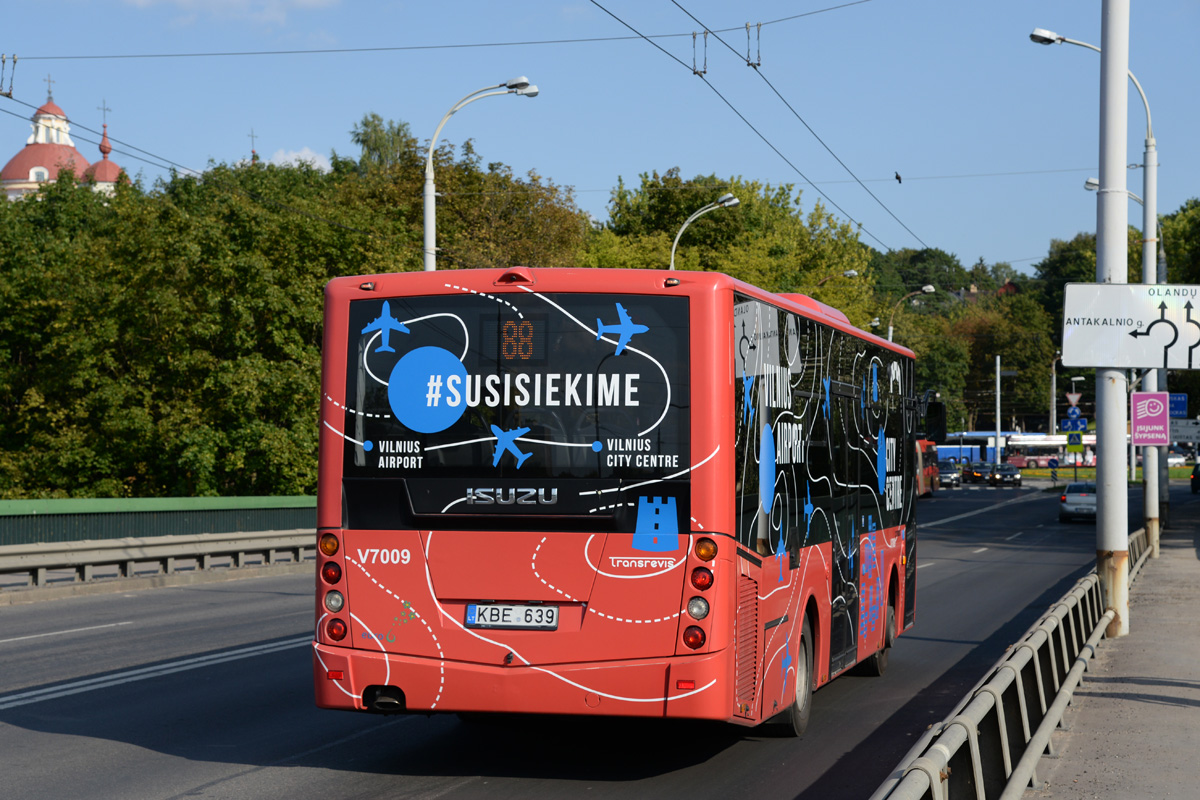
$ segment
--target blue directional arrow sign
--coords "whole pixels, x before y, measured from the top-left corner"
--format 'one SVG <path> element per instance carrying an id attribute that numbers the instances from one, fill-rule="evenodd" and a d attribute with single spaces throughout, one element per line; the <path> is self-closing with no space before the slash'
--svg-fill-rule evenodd
<path id="1" fill-rule="evenodd" d="M 1080 418 L 1082 413 L 1078 406 L 1070 406 L 1067 410 L 1067 414 L 1068 418 L 1072 419 L 1076 419 Z"/>
<path id="2" fill-rule="evenodd" d="M 1077 432 L 1079 433 L 1086 432 L 1088 428 L 1088 420 L 1085 418 L 1077 418 L 1073 419 L 1061 420 L 1061 427 L 1064 432 Z"/>

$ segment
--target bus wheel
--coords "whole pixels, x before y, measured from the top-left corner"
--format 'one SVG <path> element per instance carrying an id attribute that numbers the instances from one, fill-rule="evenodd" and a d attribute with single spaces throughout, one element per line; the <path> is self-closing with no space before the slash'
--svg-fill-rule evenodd
<path id="1" fill-rule="evenodd" d="M 810 717 L 812 697 L 812 673 L 813 657 L 812 636 L 809 622 L 807 616 L 803 622 L 796 668 L 795 691 L 795 698 L 786 715 L 787 730 L 792 736 L 801 737 L 805 734 Z"/>
<path id="2" fill-rule="evenodd" d="M 881 676 L 886 672 L 890 650 L 895 638 L 895 614 L 894 607 L 890 602 L 887 608 L 887 616 L 884 647 L 863 662 L 862 667 L 863 674 L 871 676 Z"/>

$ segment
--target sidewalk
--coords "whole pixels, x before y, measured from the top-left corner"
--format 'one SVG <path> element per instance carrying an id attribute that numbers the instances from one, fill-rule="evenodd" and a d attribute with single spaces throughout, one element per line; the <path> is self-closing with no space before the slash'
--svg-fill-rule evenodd
<path id="1" fill-rule="evenodd" d="M 1063 721 L 1071 730 L 1054 734 L 1053 745 L 1060 758 L 1042 758 L 1037 770 L 1040 789 L 1026 790 L 1025 798 L 1128 800 L 1200 797 L 1200 517 L 1197 505 L 1173 509 L 1172 527 L 1162 536 L 1159 559 L 1148 559 L 1130 592 L 1130 635 L 1102 643 Z"/>

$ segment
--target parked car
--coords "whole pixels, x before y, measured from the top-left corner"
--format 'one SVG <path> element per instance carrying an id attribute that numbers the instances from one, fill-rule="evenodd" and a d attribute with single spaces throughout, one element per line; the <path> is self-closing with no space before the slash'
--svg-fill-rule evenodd
<path id="1" fill-rule="evenodd" d="M 1186 466 L 1186 456 L 1181 453 L 1169 452 L 1167 456 L 1167 461 L 1168 467 L 1181 467 Z"/>
<path id="2" fill-rule="evenodd" d="M 1096 485 L 1092 483 L 1081 483 L 1069 483 L 1060 498 L 1060 507 L 1059 516 L 1060 522 L 1067 522 L 1077 517 L 1081 517 L 1093 519 L 1096 517 Z"/>
<path id="3" fill-rule="evenodd" d="M 939 485 L 943 487 L 948 486 L 953 487 L 957 487 L 961 486 L 961 477 L 958 466 L 955 462 L 947 460 L 938 461 L 939 477 Z"/>
<path id="4" fill-rule="evenodd" d="M 986 482 L 991 470 L 991 465 L 985 462 L 972 462 L 964 467 L 962 474 L 962 481 L 966 483 L 981 483 Z"/>
<path id="5" fill-rule="evenodd" d="M 1020 487 L 1022 483 L 1022 474 L 1018 468 L 1010 464 L 1000 464 L 993 468 L 989 474 L 988 481 L 990 485 L 999 485 L 1008 484 Z"/>
<path id="6" fill-rule="evenodd" d="M 1191 474 L 1191 492 L 1195 494 L 1200 491 L 1200 461 L 1198 461 Z"/>

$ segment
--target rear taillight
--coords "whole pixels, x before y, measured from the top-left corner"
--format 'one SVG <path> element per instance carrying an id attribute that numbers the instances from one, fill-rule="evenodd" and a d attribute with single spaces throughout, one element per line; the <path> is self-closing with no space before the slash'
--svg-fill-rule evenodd
<path id="1" fill-rule="evenodd" d="M 705 591 L 713 585 L 714 581 L 714 575 L 710 570 L 704 567 L 696 567 L 691 574 L 691 582 L 694 587 L 701 591 Z"/>
<path id="2" fill-rule="evenodd" d="M 339 540 L 334 534 L 326 533 L 320 537 L 319 544 L 319 548 L 326 557 L 331 557 L 337 553 L 340 547 Z"/>
<path id="3" fill-rule="evenodd" d="M 1066 501 L 1066 496 L 1065 494 L 1060 497 L 1060 502 L 1065 503 Z"/>
<path id="4" fill-rule="evenodd" d="M 324 603 L 327 610 L 334 613 L 338 612 L 343 608 L 345 600 L 343 595 L 337 591 L 329 591 L 324 598 Z"/>
<path id="5" fill-rule="evenodd" d="M 701 560 L 707 562 L 713 560 L 717 553 L 717 544 L 711 539 L 706 537 L 702 537 L 695 543 L 694 551 L 697 557 Z"/>
<path id="6" fill-rule="evenodd" d="M 702 620 L 709 614 L 709 603 L 704 599 L 698 596 L 690 599 L 687 605 L 687 611 L 690 616 L 697 620 Z"/>
<path id="7" fill-rule="evenodd" d="M 335 584 L 339 582 L 342 574 L 341 568 L 339 564 L 331 561 L 323 565 L 321 569 L 321 575 L 323 580 L 329 584 Z"/>
<path id="8" fill-rule="evenodd" d="M 326 625 L 326 633 L 329 638 L 335 641 L 340 641 L 346 636 L 347 630 L 346 624 L 340 619 L 335 618 L 328 621 Z"/>
<path id="9" fill-rule="evenodd" d="M 684 644 L 693 649 L 697 649 L 703 646 L 706 637 L 704 632 L 699 626 L 690 626 L 684 630 L 683 638 Z"/>

